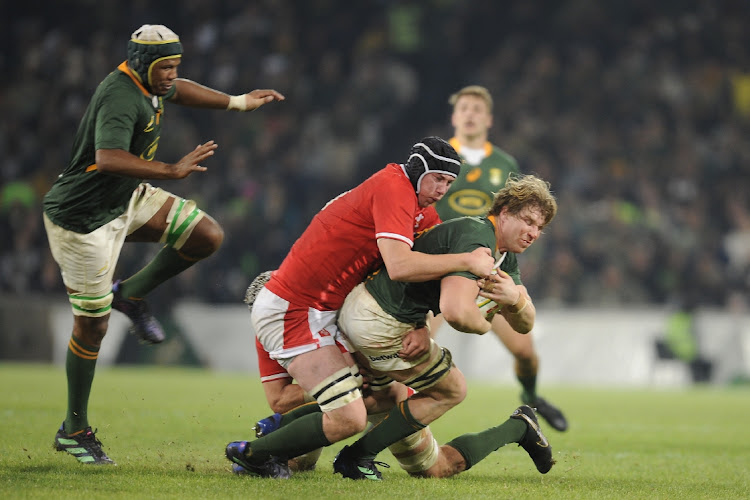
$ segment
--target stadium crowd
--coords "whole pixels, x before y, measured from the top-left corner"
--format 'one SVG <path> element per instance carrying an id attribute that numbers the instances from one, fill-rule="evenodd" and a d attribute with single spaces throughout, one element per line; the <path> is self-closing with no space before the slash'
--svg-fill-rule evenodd
<path id="1" fill-rule="evenodd" d="M 178 10 L 141 0 L 100 3 L 72 0 L 48 3 L 44 10 L 18 4 L 16 16 L 2 16 L 0 68 L 5 76 L 0 83 L 0 293 L 61 293 L 63 284 L 48 248 L 41 215 L 41 198 L 68 161 L 73 134 L 96 84 L 127 57 L 123 40 L 142 23 L 165 23 L 180 36 L 186 52 L 179 74 L 231 93 L 249 88 L 274 88 L 285 94 L 287 101 L 248 116 L 167 107 L 168 122 L 156 157 L 175 162 L 187 145 L 214 139 L 220 145 L 205 174 L 184 179 L 174 191 L 194 199 L 225 227 L 225 245 L 211 258 L 170 281 L 157 296 L 239 303 L 249 282 L 261 271 L 275 268 L 311 218 L 328 200 L 390 163 L 407 160 L 398 154 L 423 135 L 451 136 L 449 95 L 466 84 L 485 85 L 495 98 L 495 121 L 489 139 L 517 158 L 522 170 L 550 180 L 560 205 L 557 219 L 537 245 L 520 259 L 523 281 L 542 307 L 663 304 L 690 296 L 702 306 L 746 306 L 750 283 L 750 35 L 745 27 L 750 18 L 750 4 L 741 0 L 596 2 L 583 0 L 505 2 L 443 0 L 421 1 L 364 0 L 356 2 L 272 0 L 254 2 L 185 0 Z M 119 265 L 140 268 L 126 245 Z"/>

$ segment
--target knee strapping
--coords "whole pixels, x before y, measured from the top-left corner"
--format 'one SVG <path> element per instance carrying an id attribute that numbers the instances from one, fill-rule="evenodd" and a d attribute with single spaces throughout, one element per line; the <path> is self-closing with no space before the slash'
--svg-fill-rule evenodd
<path id="1" fill-rule="evenodd" d="M 319 404 L 321 411 L 325 412 L 340 408 L 352 402 L 361 397 L 360 384 L 355 377 L 349 367 L 341 369 L 323 381 L 311 391 L 313 396 Z"/>
<path id="2" fill-rule="evenodd" d="M 103 296 L 93 297 L 83 295 L 75 293 L 68 296 L 74 315 L 78 316 L 95 317 L 101 317 L 111 313 L 111 306 L 113 299 L 113 294 L 110 292 Z"/>
<path id="3" fill-rule="evenodd" d="M 356 366 L 356 364 L 349 367 L 352 375 L 355 379 L 357 383 L 358 388 L 361 390 L 363 386 L 364 382 L 364 379 L 357 364 Z"/>
<path id="4" fill-rule="evenodd" d="M 192 200 L 180 199 L 174 202 L 167 217 L 167 227 L 160 239 L 160 243 L 164 243 L 176 250 L 180 250 L 204 215 L 204 212 L 197 208 L 196 202 Z"/>
<path id="5" fill-rule="evenodd" d="M 401 468 L 409 473 L 425 472 L 437 462 L 439 455 L 439 446 L 428 426 L 418 431 L 404 438 L 389 446 L 389 450 L 398 461 Z"/>
<path id="6" fill-rule="evenodd" d="M 441 354 L 438 359 L 421 373 L 414 376 L 408 380 L 404 381 L 403 384 L 417 391 L 423 390 L 434 385 L 448 374 L 449 370 L 453 367 L 452 355 L 447 348 L 441 347 Z"/>
<path id="7" fill-rule="evenodd" d="M 373 377 L 370 383 L 370 389 L 373 391 L 379 391 L 387 389 L 394 381 L 393 379 L 386 375 L 382 375 Z"/>

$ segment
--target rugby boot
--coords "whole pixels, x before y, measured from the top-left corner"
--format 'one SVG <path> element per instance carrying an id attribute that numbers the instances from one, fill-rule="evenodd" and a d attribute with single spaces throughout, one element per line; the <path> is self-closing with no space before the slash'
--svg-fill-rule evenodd
<path id="1" fill-rule="evenodd" d="M 333 465 L 334 473 L 340 473 L 343 477 L 357 480 L 364 479 L 382 481 L 382 475 L 376 466 L 381 466 L 387 468 L 391 467 L 383 462 L 377 462 L 372 459 L 365 459 L 354 457 L 349 446 L 345 446 L 337 455 L 334 460 Z"/>
<path id="2" fill-rule="evenodd" d="M 161 325 L 151 313 L 148 305 L 145 300 L 136 300 L 123 298 L 120 291 L 121 284 L 121 280 L 116 280 L 113 285 L 113 298 L 112 307 L 128 316 L 132 323 L 129 332 L 137 337 L 141 343 L 148 344 L 156 344 L 165 341 L 165 333 Z"/>
<path id="3" fill-rule="evenodd" d="M 276 457 L 271 457 L 261 464 L 253 464 L 247 459 L 246 452 L 248 448 L 248 442 L 244 441 L 235 441 L 228 444 L 225 451 L 227 459 L 233 462 L 233 472 L 238 475 L 247 474 L 263 477 L 268 477 L 278 479 L 289 479 L 292 474 L 288 466 L 287 462 Z"/>
<path id="4" fill-rule="evenodd" d="M 522 420 L 527 424 L 527 429 L 525 434 L 518 442 L 519 446 L 523 447 L 532 459 L 536 467 L 540 473 L 545 474 L 551 469 L 555 462 L 552 456 L 551 446 L 539 427 L 538 421 L 533 409 L 526 405 L 522 405 L 511 414 L 510 418 Z"/>
<path id="5" fill-rule="evenodd" d="M 83 464 L 92 465 L 116 465 L 116 463 L 108 457 L 102 449 L 102 444 L 96 437 L 90 426 L 82 431 L 68 435 L 64 430 L 64 422 L 55 435 L 54 446 L 57 451 L 64 451 L 74 456 L 77 460 Z"/>

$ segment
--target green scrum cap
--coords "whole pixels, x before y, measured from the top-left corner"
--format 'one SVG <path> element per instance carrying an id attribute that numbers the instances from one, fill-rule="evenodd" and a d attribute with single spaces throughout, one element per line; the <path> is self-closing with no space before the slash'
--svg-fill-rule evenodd
<path id="1" fill-rule="evenodd" d="M 128 66 L 137 76 L 148 90 L 152 92 L 151 72 L 155 63 L 164 59 L 181 57 L 182 47 L 178 36 L 170 29 L 163 25 L 150 25 L 146 24 L 134 31 L 128 44 Z"/>

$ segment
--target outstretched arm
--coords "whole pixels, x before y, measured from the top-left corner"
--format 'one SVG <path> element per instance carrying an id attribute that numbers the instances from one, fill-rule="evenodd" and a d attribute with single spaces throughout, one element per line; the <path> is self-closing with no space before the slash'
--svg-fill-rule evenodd
<path id="1" fill-rule="evenodd" d="M 179 78 L 175 81 L 176 92 L 169 101 L 182 105 L 191 107 L 215 109 L 231 109 L 241 111 L 251 111 L 267 103 L 274 101 L 281 101 L 285 99 L 283 95 L 275 90 L 269 89 L 258 89 L 242 95 L 232 96 L 187 79 Z"/>
<path id="2" fill-rule="evenodd" d="M 95 156 L 96 160 L 95 169 L 100 172 L 110 174 L 143 179 L 181 179 L 195 172 L 202 172 L 208 170 L 199 164 L 213 155 L 217 146 L 212 140 L 198 146 L 179 161 L 173 164 L 157 161 L 147 161 L 122 149 L 98 149 Z"/>

